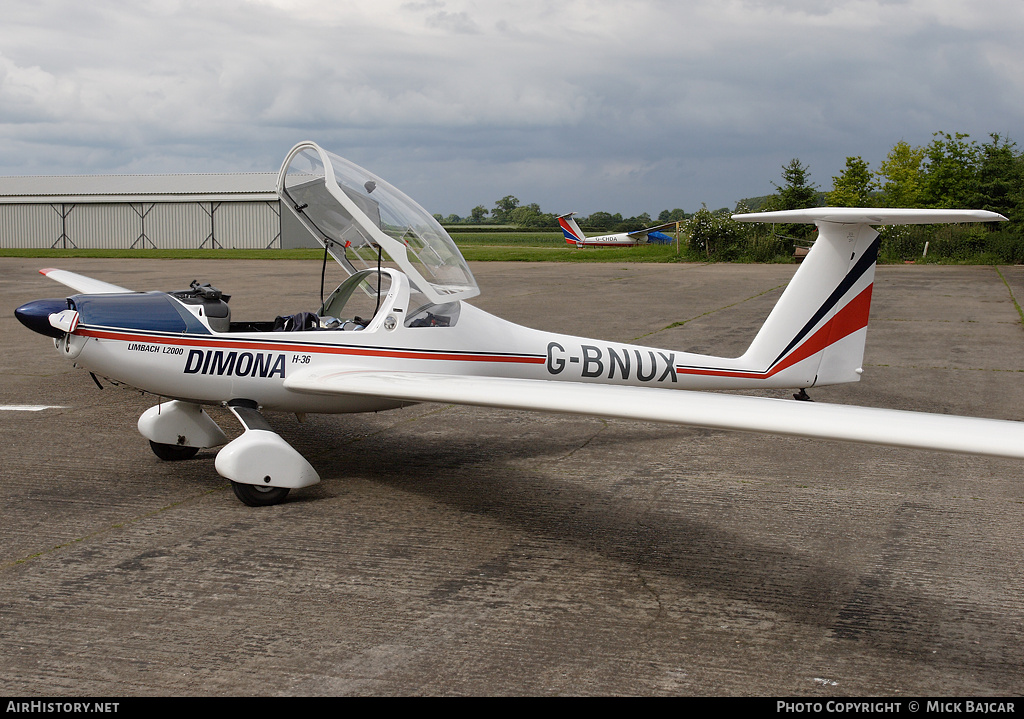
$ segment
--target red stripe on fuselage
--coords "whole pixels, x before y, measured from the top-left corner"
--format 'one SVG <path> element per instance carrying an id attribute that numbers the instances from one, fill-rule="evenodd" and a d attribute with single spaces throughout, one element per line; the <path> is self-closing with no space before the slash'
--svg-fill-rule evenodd
<path id="1" fill-rule="evenodd" d="M 581 244 L 589 246 L 610 247 L 617 247 L 634 246 L 638 243 L 630 241 L 604 242 L 598 242 L 587 240 L 580 243 Z"/>
<path id="2" fill-rule="evenodd" d="M 221 339 L 206 339 L 195 336 L 174 337 L 143 335 L 117 330 L 80 329 L 76 334 L 86 337 L 131 342 L 219 349 L 227 351 L 236 350 L 255 350 L 355 356 L 434 360 L 544 364 L 546 358 L 537 356 L 513 356 L 422 351 L 377 349 L 353 347 L 337 347 L 318 345 L 273 343 L 241 340 L 234 340 L 226 344 Z"/>

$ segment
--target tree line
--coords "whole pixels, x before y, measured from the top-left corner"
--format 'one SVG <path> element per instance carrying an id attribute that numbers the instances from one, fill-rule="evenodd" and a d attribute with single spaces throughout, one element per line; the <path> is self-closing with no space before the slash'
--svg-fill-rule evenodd
<path id="1" fill-rule="evenodd" d="M 994 132 L 986 142 L 978 142 L 965 133 L 936 132 L 928 145 L 914 146 L 900 139 L 874 170 L 859 156 L 847 157 L 843 170 L 831 179 L 831 188 L 825 191 L 812 182 L 810 169 L 796 157 L 781 168 L 781 184 L 773 182 L 774 194 L 740 200 L 733 210 L 701 208 L 692 214 L 678 208 L 659 212 L 656 222 L 685 221 L 688 254 L 706 259 L 771 261 L 792 257 L 794 247 L 811 241 L 814 225 L 764 226 L 731 221 L 731 213 L 797 209 L 826 205 L 850 207 L 968 208 L 996 211 L 1011 221 L 992 225 L 883 227 L 882 261 L 910 260 L 925 257 L 926 249 L 931 259 L 974 260 L 1015 263 L 1024 261 L 1024 155 L 1013 141 Z M 523 205 L 515 196 L 506 195 L 491 208 L 476 206 L 467 217 L 434 215 L 442 224 L 511 225 L 524 229 L 557 230 L 557 215 L 543 212 L 537 203 Z M 599 232 L 629 232 L 656 224 L 647 212 L 631 217 L 600 211 L 576 219 L 584 230 Z"/>
<path id="2" fill-rule="evenodd" d="M 840 175 L 833 176 L 831 190 L 822 191 L 810 181 L 810 169 L 796 158 L 782 168 L 782 185 L 775 185 L 776 193 L 739 202 L 736 211 L 763 211 L 797 209 L 819 206 L 955 209 L 959 208 L 991 210 L 1006 216 L 1010 222 L 976 225 L 897 226 L 881 228 L 882 242 L 880 253 L 881 261 L 964 260 L 1011 263 L 1024 262 L 1024 155 L 1013 141 L 993 132 L 987 141 L 979 143 L 964 133 L 935 132 L 929 145 L 913 146 L 902 140 L 896 143 L 874 171 L 860 156 L 847 157 Z M 714 222 L 708 237 L 726 252 L 743 253 L 755 234 L 727 218 Z M 797 244 L 810 240 L 815 228 L 811 225 L 790 225 L 773 227 L 773 234 Z"/>
<path id="3" fill-rule="evenodd" d="M 557 215 L 543 211 L 537 203 L 521 204 L 519 199 L 512 195 L 508 195 L 495 202 L 495 206 L 489 209 L 482 205 L 475 206 L 465 218 L 453 213 L 446 217 L 439 214 L 433 216 L 444 226 L 475 225 L 513 226 L 522 229 L 547 230 L 558 231 Z M 606 232 L 627 232 L 651 226 L 653 222 L 649 213 L 644 212 L 637 216 L 625 217 L 620 213 L 595 212 L 583 217 L 576 215 L 576 220 L 586 230 Z M 671 220 L 684 219 L 689 216 L 681 210 L 673 210 Z M 671 212 L 666 210 L 662 214 L 667 216 Z"/>

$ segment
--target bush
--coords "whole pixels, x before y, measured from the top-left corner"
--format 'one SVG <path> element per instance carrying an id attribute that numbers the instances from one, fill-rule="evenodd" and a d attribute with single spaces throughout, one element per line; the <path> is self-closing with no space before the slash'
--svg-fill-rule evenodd
<path id="1" fill-rule="evenodd" d="M 879 261 L 883 263 L 895 263 L 922 258 L 925 243 L 930 238 L 924 226 L 886 226 L 879 229 L 881 240 L 879 252 Z"/>
<path id="2" fill-rule="evenodd" d="M 786 238 L 773 234 L 769 231 L 765 232 L 760 232 L 756 230 L 750 231 L 742 253 L 739 259 L 744 262 L 767 263 L 791 262 L 793 255 L 793 243 Z"/>
<path id="3" fill-rule="evenodd" d="M 1014 264 L 1024 262 L 1024 238 L 1012 228 L 992 230 L 980 225 L 955 225 L 944 225 L 888 226 L 880 229 L 882 241 L 878 261 L 885 263 L 912 261 L 973 263 L 993 263 Z"/>
<path id="4" fill-rule="evenodd" d="M 724 214 L 713 213 L 704 206 L 686 223 L 689 236 L 688 246 L 691 254 L 711 260 L 720 261 L 734 260 L 739 256 L 745 228 L 741 228 L 739 223 Z"/>
<path id="5" fill-rule="evenodd" d="M 933 235 L 929 242 L 928 255 L 937 258 L 961 261 L 968 260 L 982 254 L 987 254 L 987 239 L 988 232 L 982 228 L 974 226 L 963 228 L 957 226 L 945 225 L 933 228 Z"/>
<path id="6" fill-rule="evenodd" d="M 1017 264 L 1024 263 L 1024 238 L 1019 234 L 1009 230 L 990 231 L 986 245 L 987 251 L 997 257 L 1000 262 L 1010 264 Z"/>

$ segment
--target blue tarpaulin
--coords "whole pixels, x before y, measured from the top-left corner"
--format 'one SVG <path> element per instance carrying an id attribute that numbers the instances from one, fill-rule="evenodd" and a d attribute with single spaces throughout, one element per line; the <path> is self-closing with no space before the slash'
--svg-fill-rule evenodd
<path id="1" fill-rule="evenodd" d="M 674 238 L 658 231 L 652 231 L 647 234 L 648 243 L 667 244 L 674 242 Z"/>

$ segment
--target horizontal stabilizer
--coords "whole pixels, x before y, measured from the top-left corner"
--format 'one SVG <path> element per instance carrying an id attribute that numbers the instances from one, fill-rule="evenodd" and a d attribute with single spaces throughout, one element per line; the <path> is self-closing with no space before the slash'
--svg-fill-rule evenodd
<path id="1" fill-rule="evenodd" d="M 134 291 L 72 272 L 53 268 L 44 268 L 38 272 L 83 294 L 115 294 L 130 293 Z"/>
<path id="2" fill-rule="evenodd" d="M 451 403 L 511 409 L 571 413 L 727 429 L 1016 458 L 1024 458 L 1024 422 L 976 418 L 704 392 L 506 378 L 443 375 L 406 372 L 319 372 L 310 370 L 290 376 L 284 383 L 289 390 L 317 394 L 365 395 L 406 401 Z"/>
<path id="3" fill-rule="evenodd" d="M 807 223 L 828 222 L 844 224 L 890 225 L 984 222 L 1006 221 L 1006 217 L 994 212 L 981 210 L 904 209 L 896 208 L 870 208 L 818 207 L 812 208 L 771 212 L 736 214 L 731 216 L 735 220 L 749 222 L 780 223 Z"/>

